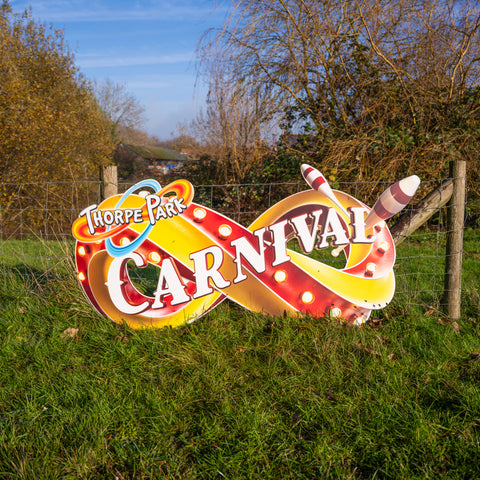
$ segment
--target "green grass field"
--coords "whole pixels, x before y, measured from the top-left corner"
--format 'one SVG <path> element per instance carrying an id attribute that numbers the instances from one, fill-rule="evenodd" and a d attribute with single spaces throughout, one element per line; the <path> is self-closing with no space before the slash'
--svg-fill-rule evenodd
<path id="1" fill-rule="evenodd" d="M 22 242 L 23 256 L 14 256 L 21 246 L 12 242 L 1 245 L 0 286 L 0 479 L 313 479 L 383 479 L 480 479 L 480 331 L 479 312 L 480 232 L 466 231 L 464 265 L 464 316 L 453 323 L 431 307 L 441 288 L 442 264 L 432 254 L 442 240 L 434 235 L 418 235 L 399 249 L 397 275 L 402 293 L 387 309 L 375 313 L 367 326 L 349 327 L 332 320 L 309 318 L 274 318 L 253 314 L 226 302 L 195 323 L 174 330 L 136 331 L 112 323 L 96 314 L 80 293 L 67 257 L 55 258 L 50 248 L 37 242 Z M 51 256 L 47 266 L 42 256 Z M 413 269 L 422 275 L 407 275 Z"/>

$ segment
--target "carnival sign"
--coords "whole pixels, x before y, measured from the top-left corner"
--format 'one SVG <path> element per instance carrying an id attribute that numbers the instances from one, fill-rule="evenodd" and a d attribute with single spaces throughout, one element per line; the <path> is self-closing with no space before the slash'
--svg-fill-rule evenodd
<path id="1" fill-rule="evenodd" d="M 178 180 L 164 187 L 154 180 L 141 181 L 121 195 L 116 195 L 83 210 L 73 224 L 73 234 L 76 239 L 76 264 L 79 280 L 86 295 L 98 312 L 118 323 L 125 322 L 133 328 L 176 327 L 195 320 L 227 298 L 250 310 L 276 316 L 286 314 L 337 318 L 359 326 L 368 319 L 372 309 L 382 309 L 392 300 L 395 287 L 393 267 L 395 262 L 395 246 L 385 220 L 399 212 L 411 199 L 421 182 L 417 176 L 408 177 L 388 188 L 371 209 L 350 195 L 331 189 L 324 176 L 311 166 L 302 165 L 302 174 L 311 188 L 286 198 L 265 211 L 249 227 L 245 227 L 210 208 L 194 203 L 194 188 L 187 180 Z M 132 270 L 149 266 L 154 267 L 156 288 L 150 295 L 138 289 L 131 277 Z M 345 255 L 344 268 L 335 268 L 315 259 L 315 251 L 330 248 L 333 256 Z"/>

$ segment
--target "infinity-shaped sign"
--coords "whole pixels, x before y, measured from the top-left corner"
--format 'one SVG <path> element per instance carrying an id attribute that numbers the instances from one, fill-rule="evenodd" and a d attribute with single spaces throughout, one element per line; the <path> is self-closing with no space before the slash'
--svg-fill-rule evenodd
<path id="1" fill-rule="evenodd" d="M 117 323 L 125 322 L 133 328 L 178 326 L 195 320 L 228 298 L 251 310 L 276 316 L 283 314 L 341 318 L 350 323 L 361 324 L 367 320 L 372 309 L 384 308 L 392 298 L 395 286 L 393 270 L 395 251 L 393 240 L 384 220 L 398 211 L 411 199 L 419 183 L 418 177 L 409 177 L 394 185 L 383 194 L 372 210 L 346 193 L 331 190 L 324 178 L 317 170 L 304 164 L 302 173 L 312 189 L 290 196 L 270 208 L 246 228 L 212 209 L 193 203 L 194 188 L 187 180 L 178 180 L 163 188 L 154 180 L 141 181 L 122 195 L 117 195 L 83 210 L 72 226 L 76 240 L 76 262 L 79 280 L 86 295 L 97 310 Z M 156 289 L 152 297 L 140 292 L 128 274 L 133 266 L 142 268 L 152 265 L 157 267 Z M 308 256 L 331 246 L 344 251 L 346 259 L 345 268 L 337 269 Z M 291 249 L 292 242 L 298 244 L 303 253 Z"/>

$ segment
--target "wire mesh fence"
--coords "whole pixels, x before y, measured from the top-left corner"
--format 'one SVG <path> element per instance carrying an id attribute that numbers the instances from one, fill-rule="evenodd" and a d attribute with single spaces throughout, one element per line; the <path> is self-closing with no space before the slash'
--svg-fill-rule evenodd
<path id="1" fill-rule="evenodd" d="M 6 285 L 13 276 L 23 278 L 27 281 L 43 282 L 54 276 L 73 268 L 72 260 L 74 240 L 70 230 L 73 222 L 85 207 L 101 202 L 101 181 L 57 182 L 13 184 L 0 184 L 4 200 L 0 205 L 0 284 Z M 437 209 L 426 225 L 407 237 L 397 250 L 396 263 L 394 269 L 397 283 L 395 301 L 405 306 L 416 305 L 442 307 L 444 288 L 445 250 L 447 231 L 447 207 Z M 293 183 L 223 185 L 196 185 L 194 202 L 214 209 L 243 225 L 247 226 L 264 211 L 280 200 L 310 187 L 303 182 Z M 334 187 L 357 198 L 360 186 L 364 190 L 370 186 L 365 182 L 338 182 Z M 318 252 L 318 260 L 341 269 L 343 259 L 334 259 L 329 249 Z M 379 185 L 377 181 L 371 185 L 378 197 L 390 184 Z M 423 192 L 430 191 L 438 185 L 438 181 L 422 182 Z M 411 203 L 400 213 L 412 217 L 417 213 Z M 126 191 L 133 183 L 120 183 L 118 187 L 119 193 Z M 397 218 L 391 218 L 388 223 L 392 226 Z"/>

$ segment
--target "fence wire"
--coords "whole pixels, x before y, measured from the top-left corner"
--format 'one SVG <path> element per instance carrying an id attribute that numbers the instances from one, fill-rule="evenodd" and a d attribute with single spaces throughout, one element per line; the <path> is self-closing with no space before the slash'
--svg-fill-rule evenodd
<path id="1" fill-rule="evenodd" d="M 85 207 L 101 203 L 101 182 L 83 182 L 57 182 L 10 184 L 0 184 L 0 188 L 7 200 L 0 203 L 0 284 L 14 290 L 22 288 L 22 283 L 41 283 L 73 270 L 73 251 L 74 241 L 71 231 L 71 225 Z M 434 214 L 426 225 L 411 235 L 399 246 L 394 269 L 397 287 L 394 301 L 404 306 L 419 305 L 441 309 L 444 286 L 445 250 L 447 231 L 447 207 L 443 207 Z M 247 226 L 269 207 L 290 195 L 309 188 L 304 182 L 292 183 L 221 185 L 196 185 L 194 202 L 214 209 L 243 225 Z M 360 184 L 363 192 L 369 186 L 366 182 L 341 182 L 333 186 L 337 189 L 357 197 Z M 328 250 L 319 252 L 321 261 L 338 268 L 342 266 L 331 255 Z M 438 185 L 438 181 L 422 182 L 423 192 L 429 192 Z M 416 212 L 411 203 L 400 213 L 412 217 Z M 391 183 L 379 187 L 378 182 L 372 183 L 372 188 L 378 189 L 377 198 Z M 119 184 L 120 194 L 133 184 Z M 387 221 L 391 228 L 397 218 Z"/>

